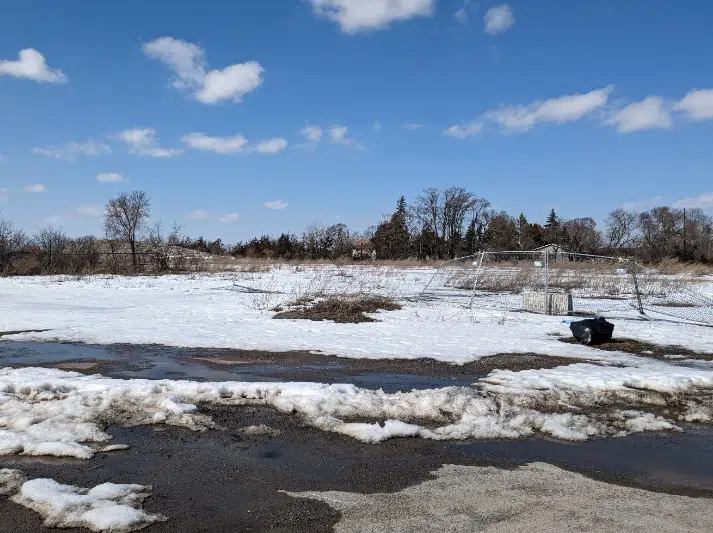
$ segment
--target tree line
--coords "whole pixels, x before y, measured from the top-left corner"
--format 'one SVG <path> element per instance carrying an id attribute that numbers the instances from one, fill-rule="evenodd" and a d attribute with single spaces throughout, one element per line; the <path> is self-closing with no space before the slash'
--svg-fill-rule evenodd
<path id="1" fill-rule="evenodd" d="M 638 213 L 619 208 L 608 214 L 601 227 L 590 217 L 561 219 L 553 208 L 542 223 L 529 221 L 523 214 L 516 216 L 492 208 L 489 201 L 461 187 L 443 189 L 427 188 L 409 203 L 403 196 L 398 199 L 394 211 L 380 222 L 361 233 L 352 232 L 342 223 L 332 225 L 312 224 L 300 234 L 284 233 L 276 237 L 265 235 L 227 246 L 221 240 L 191 239 L 175 224 L 166 235 L 160 223 L 150 224 L 151 201 L 143 190 L 120 194 L 106 202 L 103 220 L 104 235 L 70 238 L 59 228 L 49 227 L 28 235 L 0 216 L 0 273 L 83 272 L 102 268 L 109 271 L 144 270 L 149 262 L 152 270 L 180 269 L 178 249 L 214 255 L 284 260 L 353 258 L 358 259 L 449 259 L 478 253 L 482 251 L 529 250 L 548 245 L 555 245 L 568 252 L 626 256 L 653 264 L 671 258 L 686 262 L 712 263 L 713 219 L 701 209 L 685 209 L 662 206 Z"/>

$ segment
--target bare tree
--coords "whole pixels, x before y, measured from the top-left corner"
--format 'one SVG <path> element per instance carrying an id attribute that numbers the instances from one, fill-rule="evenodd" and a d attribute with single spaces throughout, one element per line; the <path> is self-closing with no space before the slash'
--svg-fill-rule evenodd
<path id="1" fill-rule="evenodd" d="M 567 246 L 571 252 L 580 253 L 586 252 L 593 253 L 599 250 L 601 243 L 601 235 L 596 227 L 596 223 L 592 218 L 586 217 L 567 220 L 562 223 L 562 227 Z"/>
<path id="2" fill-rule="evenodd" d="M 135 272 L 138 266 L 136 248 L 136 242 L 145 228 L 150 214 L 150 200 L 144 191 L 135 191 L 129 194 L 123 193 L 114 198 L 110 199 L 106 206 L 104 217 L 104 227 L 108 238 L 126 242 L 130 246 L 132 261 L 132 266 Z"/>
<path id="3" fill-rule="evenodd" d="M 10 265 L 14 254 L 22 250 L 26 243 L 25 235 L 21 230 L 16 230 L 12 222 L 4 219 L 0 216 L 0 273 L 4 272 Z"/>
<path id="4" fill-rule="evenodd" d="M 605 220 L 605 231 L 604 235 L 607 245 L 611 249 L 615 249 L 619 250 L 633 246 L 637 237 L 638 221 L 638 217 L 636 213 L 617 208 L 609 214 Z"/>
<path id="5" fill-rule="evenodd" d="M 452 257 L 458 252 L 464 232 L 464 223 L 469 213 L 471 218 L 469 223 L 475 220 L 480 225 L 484 224 L 484 216 L 489 203 L 484 199 L 480 198 L 461 187 L 452 187 L 444 190 L 440 190 L 432 188 L 424 190 L 423 194 L 417 197 L 415 202 L 411 209 L 412 214 L 422 227 L 435 235 L 439 243 L 441 255 Z"/>
<path id="6" fill-rule="evenodd" d="M 57 271 L 62 271 L 66 266 L 65 258 L 63 255 L 66 251 L 66 249 L 70 243 L 70 239 L 66 236 L 61 228 L 55 228 L 49 227 L 40 230 L 33 236 L 32 240 L 34 245 L 39 249 L 45 270 L 52 272 Z"/>

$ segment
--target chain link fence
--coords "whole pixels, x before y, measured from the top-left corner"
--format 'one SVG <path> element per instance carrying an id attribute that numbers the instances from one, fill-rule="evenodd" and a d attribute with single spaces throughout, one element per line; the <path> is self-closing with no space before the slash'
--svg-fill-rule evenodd
<path id="1" fill-rule="evenodd" d="M 418 297 L 418 301 L 450 299 L 458 302 L 465 308 L 495 309 L 561 315 L 602 315 L 618 311 L 635 312 L 644 317 L 660 314 L 683 320 L 713 325 L 713 298 L 699 290 L 696 280 L 681 276 L 665 275 L 624 258 L 565 252 L 553 247 L 543 250 L 527 251 L 484 252 L 444 262 L 430 279 Z"/>

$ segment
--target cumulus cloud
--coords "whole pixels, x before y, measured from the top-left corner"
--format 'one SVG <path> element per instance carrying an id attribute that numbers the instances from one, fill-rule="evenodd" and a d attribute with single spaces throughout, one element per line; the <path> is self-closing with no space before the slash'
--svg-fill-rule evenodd
<path id="1" fill-rule="evenodd" d="M 352 139 L 348 137 L 348 128 L 343 125 L 333 125 L 328 128 L 327 131 L 331 144 L 337 144 L 352 147 L 356 149 L 363 149 L 363 146 Z"/>
<path id="2" fill-rule="evenodd" d="M 337 23 L 343 32 L 350 34 L 388 28 L 393 21 L 404 21 L 416 17 L 430 16 L 434 12 L 435 0 L 307 0 L 312 4 L 313 10 L 317 15 L 325 17 Z"/>
<path id="3" fill-rule="evenodd" d="M 537 102 L 524 106 L 514 106 L 504 107 L 486 112 L 484 116 L 485 119 L 496 124 L 504 131 L 510 133 L 519 133 L 528 131 L 538 124 L 562 124 L 578 120 L 605 106 L 613 87 L 607 87 L 582 94 L 568 95 L 550 99 L 542 102 Z"/>
<path id="4" fill-rule="evenodd" d="M 278 137 L 273 138 L 262 141 L 257 144 L 254 150 L 257 152 L 264 154 L 276 154 L 280 153 L 286 149 L 288 145 L 288 142 L 284 138 Z"/>
<path id="5" fill-rule="evenodd" d="M 182 142 L 190 148 L 205 151 L 211 151 L 218 154 L 227 155 L 244 151 L 248 143 L 247 139 L 241 135 L 237 135 L 225 137 L 215 137 L 209 136 L 203 133 L 189 133 L 182 138 Z"/>
<path id="6" fill-rule="evenodd" d="M 515 21 L 512 9 L 508 4 L 505 4 L 488 9 L 484 16 L 485 32 L 490 35 L 498 35 L 508 30 L 514 25 Z"/>
<path id="7" fill-rule="evenodd" d="M 214 104 L 225 101 L 241 102 L 243 96 L 256 90 L 263 82 L 262 75 L 265 70 L 260 64 L 254 61 L 234 64 L 221 69 L 209 69 L 206 63 L 204 50 L 195 44 L 169 37 L 161 37 L 143 45 L 143 51 L 148 57 L 161 61 L 172 69 L 177 78 L 170 81 L 173 87 L 191 92 L 195 99 L 206 104 Z"/>
<path id="8" fill-rule="evenodd" d="M 23 188 L 26 192 L 35 193 L 42 193 L 46 191 L 46 187 L 42 184 L 30 184 L 32 185 L 27 185 Z"/>
<path id="9" fill-rule="evenodd" d="M 268 209 L 279 210 L 284 209 L 288 207 L 288 204 L 280 200 L 275 200 L 277 201 L 269 201 L 264 204 L 264 207 Z"/>
<path id="10" fill-rule="evenodd" d="M 321 127 L 317 126 L 306 126 L 300 132 L 302 136 L 306 139 L 306 143 L 300 146 L 308 150 L 314 150 L 321 140 L 323 135 L 323 131 Z"/>
<path id="11" fill-rule="evenodd" d="M 190 148 L 205 151 L 211 151 L 218 154 L 225 155 L 229 155 L 237 153 L 249 153 L 256 152 L 264 154 L 278 154 L 286 149 L 288 142 L 283 138 L 277 137 L 261 141 L 252 147 L 246 138 L 240 134 L 232 136 L 222 137 L 217 137 L 209 136 L 203 133 L 189 133 L 182 138 L 183 143 Z"/>
<path id="12" fill-rule="evenodd" d="M 691 91 L 679 102 L 673 108 L 684 113 L 687 119 L 693 121 L 713 120 L 713 89 L 706 89 L 704 90 L 696 89 Z"/>
<path id="13" fill-rule="evenodd" d="M 31 48 L 20 50 L 18 60 L 0 60 L 0 76 L 6 75 L 18 78 L 29 79 L 41 83 L 61 84 L 68 82 L 68 78 L 60 69 L 51 69 L 47 64 L 45 57 L 38 51 Z"/>
<path id="14" fill-rule="evenodd" d="M 101 173 L 96 176 L 95 180 L 104 183 L 119 183 L 128 181 L 124 176 L 118 173 Z"/>
<path id="15" fill-rule="evenodd" d="M 654 129 L 671 129 L 673 124 L 670 112 L 670 106 L 665 102 L 663 98 L 656 96 L 650 96 L 639 102 L 636 102 L 616 111 L 607 122 L 615 126 L 620 133 L 629 133 L 639 131 Z"/>
<path id="16" fill-rule="evenodd" d="M 43 155 L 70 162 L 74 162 L 79 156 L 96 156 L 111 153 L 111 149 L 108 145 L 91 140 L 82 142 L 71 142 L 64 146 L 36 147 L 32 149 L 33 153 Z"/>
<path id="17" fill-rule="evenodd" d="M 695 197 L 685 198 L 680 200 L 676 202 L 675 207 L 682 208 L 700 208 L 704 209 L 709 208 L 713 208 L 713 193 L 706 193 Z"/>
<path id="18" fill-rule="evenodd" d="M 199 220 L 209 219 L 212 215 L 209 213 L 201 209 L 197 209 L 192 211 L 188 214 L 188 218 Z"/>
<path id="19" fill-rule="evenodd" d="M 444 135 L 450 136 L 459 139 L 464 139 L 482 132 L 483 128 L 483 123 L 480 121 L 474 121 L 469 123 L 453 125 L 449 127 L 444 131 Z"/>
<path id="20" fill-rule="evenodd" d="M 116 137 L 127 145 L 130 152 L 137 155 L 161 158 L 168 158 L 176 156 L 183 152 L 177 149 L 165 149 L 160 147 L 157 142 L 155 130 L 150 128 L 144 129 L 128 129 L 118 133 Z"/>
<path id="21" fill-rule="evenodd" d="M 97 205 L 84 205 L 77 208 L 77 213 L 82 216 L 93 217 L 98 217 L 102 215 L 104 211 L 104 207 Z"/>
<path id="22" fill-rule="evenodd" d="M 227 214 L 220 217 L 218 219 L 220 223 L 227 224 L 236 222 L 239 218 L 239 214 L 237 213 L 230 213 L 232 214 Z"/>

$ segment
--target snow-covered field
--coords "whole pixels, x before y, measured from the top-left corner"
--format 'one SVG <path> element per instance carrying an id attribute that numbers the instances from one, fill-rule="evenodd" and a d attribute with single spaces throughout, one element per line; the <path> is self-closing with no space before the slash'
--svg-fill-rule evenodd
<path id="1" fill-rule="evenodd" d="M 431 358 L 458 365 L 497 353 L 531 353 L 580 359 L 580 363 L 550 369 L 517 371 L 495 370 L 469 387 L 451 387 L 390 394 L 348 385 L 309 383 L 269 383 L 121 380 L 44 368 L 0 369 L 0 454 L 89 458 L 99 453 L 124 449 L 124 443 L 111 443 L 108 425 L 169 424 L 201 430 L 213 427 L 212 420 L 200 412 L 199 405 L 265 405 L 303 418 L 310 426 L 372 443 L 395 437 L 417 437 L 439 440 L 475 438 L 518 438 L 539 432 L 575 442 L 597 437 L 617 437 L 640 431 L 679 430 L 682 423 L 713 423 L 713 363 L 674 357 L 666 361 L 563 343 L 551 334 L 569 335 L 568 318 L 465 308 L 467 294 L 453 290 L 413 302 L 435 271 L 426 268 L 348 267 L 283 267 L 266 272 L 154 277 L 37 277 L 0 279 L 0 331 L 47 330 L 7 336 L 10 340 L 156 344 L 186 347 L 253 349 L 272 351 L 306 350 L 356 358 Z M 42 514 L 47 525 L 63 527 L 84 526 L 99 531 L 129 531 L 164 518 L 146 513 L 139 506 L 150 489 L 137 485 L 102 485 L 89 490 L 41 479 L 26 481 L 18 471 L 0 470 L 0 494 L 14 494 L 13 500 Z M 276 308 L 304 295 L 377 294 L 392 297 L 404 305 L 402 310 L 378 314 L 376 323 L 350 324 L 272 319 Z M 713 352 L 713 329 L 664 319 L 647 322 L 626 311 L 609 317 L 616 325 L 615 335 L 661 344 L 679 346 L 702 353 Z"/>
<path id="2" fill-rule="evenodd" d="M 257 349 L 273 351 L 310 350 L 347 357 L 370 358 L 409 358 L 430 357 L 443 361 L 461 364 L 489 354 L 530 352 L 588 358 L 598 357 L 597 352 L 586 347 L 566 345 L 547 335 L 553 333 L 569 334 L 568 326 L 561 318 L 486 309 L 466 309 L 467 291 L 446 293 L 439 299 L 427 299 L 417 303 L 407 300 L 418 295 L 435 271 L 429 268 L 351 267 L 304 267 L 282 266 L 267 272 L 180 276 L 146 277 L 93 276 L 89 277 L 35 277 L 0 279 L 0 331 L 45 329 L 49 331 L 10 337 L 17 340 L 53 340 L 102 344 L 117 343 L 161 344 L 169 346 Z M 271 309 L 304 295 L 323 294 L 364 294 L 384 294 L 404 303 L 403 310 L 380 314 L 378 323 L 356 324 L 283 320 L 273 320 Z M 618 335 L 660 344 L 676 344 L 702 352 L 713 351 L 711 329 L 667 320 L 649 322 L 638 320 L 633 309 L 612 316 Z"/>

